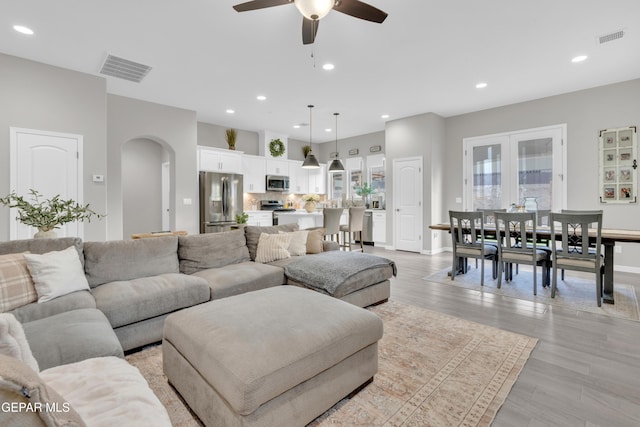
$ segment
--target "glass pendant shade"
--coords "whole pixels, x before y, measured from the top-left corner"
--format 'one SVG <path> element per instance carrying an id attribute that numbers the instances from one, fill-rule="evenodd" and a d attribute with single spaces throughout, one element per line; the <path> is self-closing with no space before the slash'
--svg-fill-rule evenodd
<path id="1" fill-rule="evenodd" d="M 309 169 L 316 169 L 320 167 L 319 163 L 315 156 L 312 154 L 311 149 L 310 150 L 305 159 L 302 165 L 302 168 Z M 308 105 L 310 118 L 309 123 L 309 131 L 310 133 L 309 144 L 310 149 L 312 147 L 312 111 L 313 105 Z"/>
<path id="2" fill-rule="evenodd" d="M 327 15 L 331 10 L 335 4 L 335 0 L 294 0 L 294 3 L 297 8 L 302 14 L 302 15 L 308 19 L 315 20 L 321 19 Z"/>

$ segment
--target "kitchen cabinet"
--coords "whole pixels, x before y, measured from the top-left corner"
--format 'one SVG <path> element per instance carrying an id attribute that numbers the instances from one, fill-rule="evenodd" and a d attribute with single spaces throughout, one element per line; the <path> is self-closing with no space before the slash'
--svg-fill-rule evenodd
<path id="1" fill-rule="evenodd" d="M 320 164 L 320 168 L 316 169 L 308 169 L 308 185 L 310 193 L 321 194 L 326 194 L 326 186 L 327 164 Z"/>
<path id="2" fill-rule="evenodd" d="M 305 194 L 309 192 L 308 170 L 301 167 L 303 162 L 299 161 L 291 160 L 289 163 L 290 192 L 294 194 Z"/>
<path id="3" fill-rule="evenodd" d="M 241 153 L 237 153 L 229 150 L 198 146 L 198 163 L 199 171 L 201 171 L 235 173 L 242 173 L 242 158 Z"/>
<path id="4" fill-rule="evenodd" d="M 372 234 L 374 243 L 386 243 L 386 212 L 373 211 L 373 219 L 372 217 L 373 225 L 373 229 Z"/>
<path id="5" fill-rule="evenodd" d="M 244 193 L 266 193 L 266 160 L 264 157 L 248 155 L 243 155 L 242 159 L 243 181 Z"/>
<path id="6" fill-rule="evenodd" d="M 289 166 L 289 161 L 284 159 L 280 159 L 266 158 L 266 175 L 273 175 L 288 176 L 290 175 Z"/>
<path id="7" fill-rule="evenodd" d="M 247 225 L 256 226 L 273 226 L 273 215 L 271 211 L 245 211 L 248 215 Z"/>

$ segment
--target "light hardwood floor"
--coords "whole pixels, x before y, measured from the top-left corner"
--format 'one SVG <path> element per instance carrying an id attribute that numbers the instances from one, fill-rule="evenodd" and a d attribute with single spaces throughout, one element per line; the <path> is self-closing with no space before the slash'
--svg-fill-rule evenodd
<path id="1" fill-rule="evenodd" d="M 485 293 L 424 281 L 423 277 L 441 270 L 451 264 L 451 252 L 431 256 L 399 251 L 390 251 L 366 245 L 365 251 L 394 260 L 398 267 L 398 276 L 391 281 L 391 299 L 460 317 L 469 320 L 538 338 L 538 343 L 492 426 L 640 426 L 640 322 L 620 319 Z M 640 276 L 616 272 L 616 282 L 640 284 Z M 489 281 L 486 286 L 494 285 Z"/>

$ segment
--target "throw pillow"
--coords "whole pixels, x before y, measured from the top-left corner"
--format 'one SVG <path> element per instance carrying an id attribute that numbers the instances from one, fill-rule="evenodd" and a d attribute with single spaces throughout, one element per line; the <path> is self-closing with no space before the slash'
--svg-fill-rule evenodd
<path id="1" fill-rule="evenodd" d="M 307 249 L 307 254 L 315 254 L 323 252 L 323 240 L 326 232 L 326 228 L 316 228 L 318 229 L 309 230 L 309 234 L 308 234 L 306 247 Z"/>
<path id="2" fill-rule="evenodd" d="M 291 235 L 287 234 L 273 234 L 261 233 L 258 243 L 256 257 L 255 261 L 261 263 L 266 263 L 275 261 L 281 259 L 290 258 L 290 254 L 287 249 L 291 241 Z"/>
<path id="3" fill-rule="evenodd" d="M 83 290 L 89 290 L 89 286 L 80 261 L 77 250 L 73 246 L 61 251 L 54 251 L 43 254 L 25 254 L 24 256 L 36 289 L 38 296 L 38 303 L 42 303 L 73 292 Z"/>
<path id="4" fill-rule="evenodd" d="M 291 235 L 291 242 L 287 249 L 291 256 L 302 256 L 306 255 L 307 251 L 307 240 L 309 232 L 308 230 L 300 230 L 287 233 L 282 231 L 279 232 L 279 234 L 287 234 Z"/>
<path id="5" fill-rule="evenodd" d="M 0 255 L 0 312 L 6 312 L 30 303 L 37 301 L 37 294 L 23 253 Z"/>

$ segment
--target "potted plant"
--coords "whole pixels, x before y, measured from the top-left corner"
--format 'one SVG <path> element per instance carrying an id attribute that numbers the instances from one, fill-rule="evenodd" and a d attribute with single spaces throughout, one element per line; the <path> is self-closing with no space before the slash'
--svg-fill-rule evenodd
<path id="1" fill-rule="evenodd" d="M 10 208 L 14 208 L 18 209 L 18 213 L 17 220 L 26 225 L 35 227 L 39 230 L 34 236 L 34 238 L 50 237 L 56 237 L 54 230 L 67 223 L 86 220 L 90 221 L 93 216 L 100 218 L 104 216 L 95 212 L 89 208 L 89 204 L 83 206 L 72 200 L 63 200 L 57 195 L 49 199 L 41 200 L 42 196 L 37 190 L 30 189 L 31 200 L 29 201 L 13 192 L 5 197 L 0 199 L 0 203 Z"/>
<path id="2" fill-rule="evenodd" d="M 357 186 L 355 187 L 355 191 L 357 195 L 362 197 L 365 202 L 365 207 L 368 208 L 370 207 L 369 202 L 369 196 L 374 193 L 374 189 L 369 185 L 370 184 L 366 182 L 361 186 Z"/>
<path id="3" fill-rule="evenodd" d="M 305 159 L 311 151 L 311 147 L 310 145 L 306 145 L 302 147 L 302 151 L 304 156 Z"/>
<path id="4" fill-rule="evenodd" d="M 320 201 L 320 196 L 316 194 L 306 194 L 302 196 L 302 200 L 306 202 L 304 206 L 304 208 L 307 212 L 311 213 L 315 211 L 316 207 L 316 203 Z"/>
<path id="5" fill-rule="evenodd" d="M 226 138 L 226 142 L 227 142 L 229 150 L 235 150 L 236 141 L 237 137 L 237 132 L 235 129 L 231 128 L 225 131 Z"/>
<path id="6" fill-rule="evenodd" d="M 233 229 L 238 229 L 245 226 L 248 221 L 249 217 L 249 215 L 245 212 L 241 213 L 243 214 L 235 215 L 236 225 L 231 227 Z"/>

